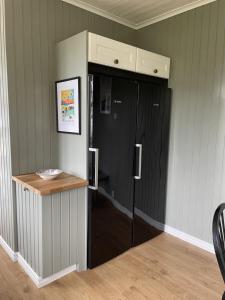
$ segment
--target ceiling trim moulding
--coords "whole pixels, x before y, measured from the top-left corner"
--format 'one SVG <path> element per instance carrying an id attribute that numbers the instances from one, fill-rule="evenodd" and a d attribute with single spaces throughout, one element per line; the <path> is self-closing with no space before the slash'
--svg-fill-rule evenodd
<path id="1" fill-rule="evenodd" d="M 92 5 L 86 3 L 81 0 L 61 0 L 64 2 L 68 3 L 86 10 L 116 22 L 129 27 L 137 30 L 153 24 L 169 18 L 193 9 L 216 1 L 217 0 L 199 0 L 172 10 L 152 18 L 151 18 L 139 23 L 133 23 L 123 18 L 119 17 L 104 10 L 96 7 Z"/>

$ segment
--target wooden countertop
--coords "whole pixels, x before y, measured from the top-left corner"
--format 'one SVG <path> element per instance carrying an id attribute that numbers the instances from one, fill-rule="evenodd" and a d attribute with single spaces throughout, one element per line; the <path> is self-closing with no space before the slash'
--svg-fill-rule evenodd
<path id="1" fill-rule="evenodd" d="M 17 176 L 13 176 L 12 179 L 16 182 L 21 184 L 28 189 L 39 195 L 44 196 L 52 194 L 65 191 L 79 188 L 84 187 L 88 185 L 88 181 L 72 175 L 66 173 L 62 173 L 57 179 L 47 181 L 42 179 L 37 175 L 34 173 L 31 174 L 21 175 Z"/>

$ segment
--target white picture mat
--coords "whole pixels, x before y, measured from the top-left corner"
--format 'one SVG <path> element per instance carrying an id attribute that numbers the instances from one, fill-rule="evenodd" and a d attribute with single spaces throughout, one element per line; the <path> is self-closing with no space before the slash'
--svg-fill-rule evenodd
<path id="1" fill-rule="evenodd" d="M 76 133 L 80 133 L 80 127 L 79 129 L 80 122 L 79 118 L 80 118 L 79 112 L 80 108 L 79 89 L 79 78 L 75 78 L 77 79 L 72 79 L 67 81 L 57 82 L 57 107 L 58 127 L 58 131 L 63 132 Z M 71 89 L 75 90 L 74 91 L 74 97 L 75 101 L 74 106 L 74 121 L 72 122 L 64 122 L 62 117 L 61 100 L 61 91 L 65 90 L 69 90 Z"/>

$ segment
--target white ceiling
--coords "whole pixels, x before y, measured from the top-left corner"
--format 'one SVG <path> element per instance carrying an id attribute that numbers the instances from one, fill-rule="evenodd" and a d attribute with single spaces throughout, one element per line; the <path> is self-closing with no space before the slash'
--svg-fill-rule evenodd
<path id="1" fill-rule="evenodd" d="M 146 26 L 194 8 L 216 1 L 217 0 L 61 0 L 69 3 L 100 15 L 135 29 L 139 29 Z"/>

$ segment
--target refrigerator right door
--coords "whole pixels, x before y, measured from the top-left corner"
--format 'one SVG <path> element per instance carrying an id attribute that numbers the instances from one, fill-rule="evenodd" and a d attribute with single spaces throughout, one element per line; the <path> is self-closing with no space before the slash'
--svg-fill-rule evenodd
<path id="1" fill-rule="evenodd" d="M 133 237 L 133 245 L 135 246 L 147 241 L 155 237 L 161 233 L 162 224 L 165 224 L 166 198 L 167 167 L 168 159 L 169 130 L 170 114 L 171 90 L 163 86 L 145 82 L 139 82 L 139 95 L 137 119 L 136 146 L 136 174 L 135 179 Z"/>

